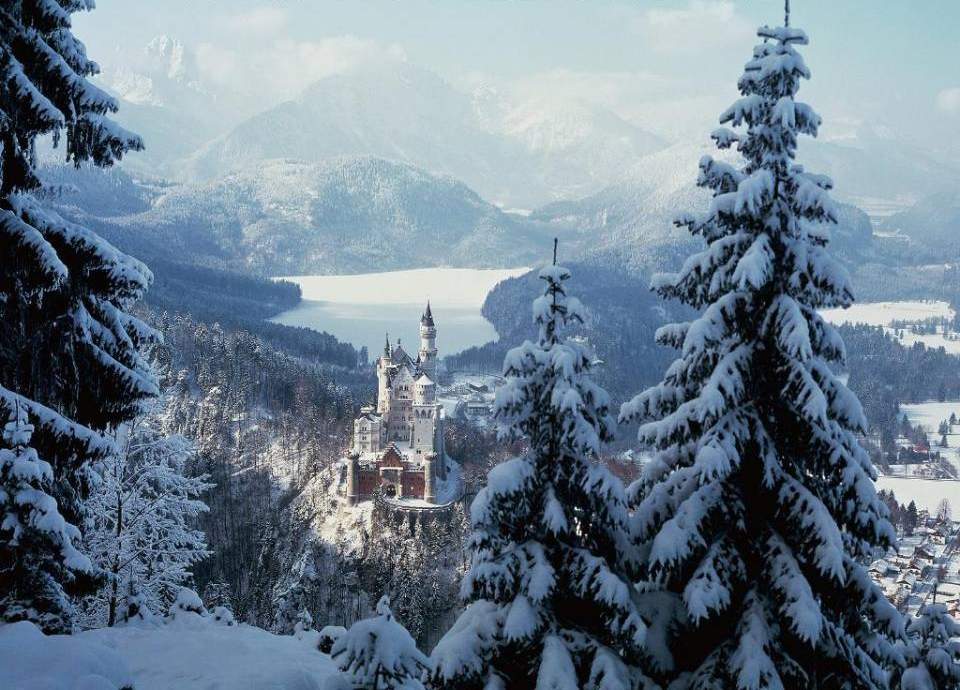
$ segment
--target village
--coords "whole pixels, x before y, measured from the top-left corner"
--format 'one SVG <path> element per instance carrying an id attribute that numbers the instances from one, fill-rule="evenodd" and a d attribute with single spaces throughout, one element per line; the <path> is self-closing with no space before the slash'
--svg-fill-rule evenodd
<path id="1" fill-rule="evenodd" d="M 936 514 L 932 515 L 925 509 L 907 508 L 900 517 L 897 551 L 877 559 L 870 565 L 869 572 L 872 578 L 881 588 L 886 596 L 901 612 L 916 614 L 925 603 L 940 603 L 946 605 L 950 615 L 960 615 L 960 522 L 952 520 L 950 502 L 943 500 Z M 888 501 L 891 495 L 885 494 Z"/>

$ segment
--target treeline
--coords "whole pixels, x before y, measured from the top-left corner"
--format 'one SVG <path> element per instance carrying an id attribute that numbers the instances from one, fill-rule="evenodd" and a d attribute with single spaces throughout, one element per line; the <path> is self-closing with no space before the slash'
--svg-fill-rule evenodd
<path id="1" fill-rule="evenodd" d="M 838 328 L 846 346 L 849 375 L 848 385 L 859 398 L 869 423 L 873 429 L 885 434 L 895 434 L 900 403 L 916 403 L 933 399 L 941 401 L 960 397 L 960 358 L 945 352 L 943 348 L 929 348 L 920 342 L 908 347 L 901 345 L 879 327 L 863 325 L 844 325 Z"/>
<path id="2" fill-rule="evenodd" d="M 189 313 L 197 321 L 217 323 L 229 330 L 242 329 L 256 334 L 272 346 L 313 361 L 353 369 L 363 358 L 350 343 L 342 343 L 329 333 L 280 325 L 265 320 L 284 310 L 294 307 L 300 300 L 300 286 L 284 281 L 275 281 L 251 275 L 242 275 L 219 269 L 175 262 L 156 257 L 148 262 L 154 274 L 154 283 L 147 295 L 146 303 L 157 311 Z"/>

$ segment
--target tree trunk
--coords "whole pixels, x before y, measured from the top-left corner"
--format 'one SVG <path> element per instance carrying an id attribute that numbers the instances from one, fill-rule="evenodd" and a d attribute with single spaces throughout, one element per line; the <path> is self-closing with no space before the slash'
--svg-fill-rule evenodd
<path id="1" fill-rule="evenodd" d="M 113 627 L 116 622 L 116 613 L 118 601 L 118 583 L 121 557 L 120 540 L 122 532 L 122 497 L 118 493 L 116 531 L 115 529 L 117 551 L 111 571 L 112 575 L 111 582 L 111 592 L 108 609 L 108 618 L 107 627 Z"/>

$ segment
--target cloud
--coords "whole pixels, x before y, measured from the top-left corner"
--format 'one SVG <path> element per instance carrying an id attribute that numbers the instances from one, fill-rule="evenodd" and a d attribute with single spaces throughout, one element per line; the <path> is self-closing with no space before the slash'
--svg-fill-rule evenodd
<path id="1" fill-rule="evenodd" d="M 257 102 L 262 104 L 292 98 L 309 85 L 323 78 L 346 72 L 359 65 L 368 62 L 405 60 L 406 56 L 402 49 L 395 45 L 385 46 L 377 42 L 349 35 L 310 41 L 300 41 L 284 38 L 227 47 L 212 43 L 203 43 L 197 47 L 197 65 L 203 79 L 241 94 L 256 94 Z"/>
<path id="2" fill-rule="evenodd" d="M 285 29 L 288 23 L 288 14 L 285 8 L 274 6 L 262 6 L 245 12 L 228 17 L 225 22 L 227 28 L 234 32 L 256 35 L 276 35 Z"/>
<path id="3" fill-rule="evenodd" d="M 741 47 L 755 36 L 754 26 L 737 12 L 734 3 L 729 0 L 692 0 L 683 8 L 652 8 L 641 11 L 632 23 L 632 27 L 641 37 L 645 46 L 655 52 L 667 55 L 686 55 L 705 54 L 720 48 Z"/>
<path id="4" fill-rule="evenodd" d="M 722 90 L 701 88 L 694 94 L 684 81 L 670 76 L 648 71 L 593 71 L 560 68 L 502 80 L 490 74 L 476 73 L 465 75 L 460 82 L 461 87 L 469 91 L 481 86 L 492 87 L 514 104 L 531 102 L 548 106 L 563 106 L 564 102 L 583 103 L 608 110 L 624 120 L 670 140 L 687 137 L 703 138 L 715 125 L 716 117 L 729 103 L 729 94 Z"/>
<path id="5" fill-rule="evenodd" d="M 960 87 L 952 87 L 941 90 L 936 97 L 936 104 L 938 109 L 943 112 L 951 114 L 960 113 Z"/>

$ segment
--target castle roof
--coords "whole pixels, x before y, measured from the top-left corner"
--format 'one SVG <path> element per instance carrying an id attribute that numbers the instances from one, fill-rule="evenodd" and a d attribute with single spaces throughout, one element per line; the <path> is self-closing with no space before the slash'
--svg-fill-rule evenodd
<path id="1" fill-rule="evenodd" d="M 433 318 L 430 304 L 429 300 L 428 300 L 424 314 L 422 315 L 421 322 L 422 325 L 431 327 L 435 325 Z"/>
<path id="2" fill-rule="evenodd" d="M 415 383 L 419 385 L 434 385 L 434 382 L 426 374 L 422 374 L 419 378 L 416 379 Z"/>
<path id="3" fill-rule="evenodd" d="M 392 361 L 394 365 L 399 365 L 413 362 L 409 354 L 408 355 L 399 343 L 393 348 L 392 357 Z"/>

